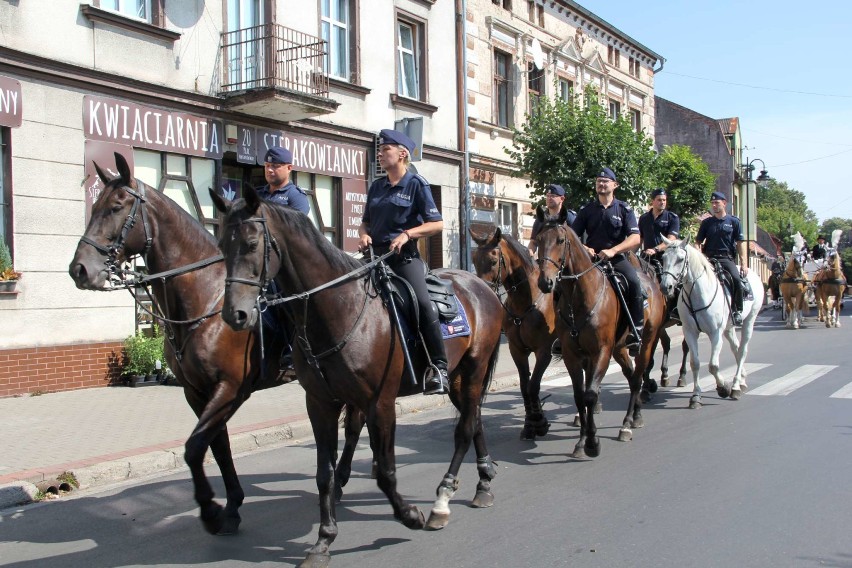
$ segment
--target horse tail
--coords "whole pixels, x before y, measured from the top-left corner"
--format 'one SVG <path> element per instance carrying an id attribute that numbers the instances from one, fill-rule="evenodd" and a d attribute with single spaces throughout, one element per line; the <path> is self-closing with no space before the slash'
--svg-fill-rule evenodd
<path id="1" fill-rule="evenodd" d="M 496 370 L 500 349 L 500 342 L 498 341 L 489 359 L 488 366 L 480 399 L 480 404 L 484 403 Z"/>

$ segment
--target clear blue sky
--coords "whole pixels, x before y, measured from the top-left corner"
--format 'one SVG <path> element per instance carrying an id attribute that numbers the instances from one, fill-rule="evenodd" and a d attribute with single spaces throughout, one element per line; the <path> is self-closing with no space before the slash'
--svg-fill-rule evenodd
<path id="1" fill-rule="evenodd" d="M 578 3 L 666 59 L 664 68 L 656 77 L 655 94 L 712 118 L 740 117 L 746 157 L 763 159 L 771 176 L 806 195 L 807 205 L 821 220 L 834 216 L 852 218 L 852 187 L 848 181 L 852 170 L 852 77 L 848 44 L 852 29 L 852 3 L 848 0 L 820 0 L 810 3 L 781 0 L 724 0 L 675 2 L 654 0 L 638 3 L 625 0 L 578 0 Z"/>

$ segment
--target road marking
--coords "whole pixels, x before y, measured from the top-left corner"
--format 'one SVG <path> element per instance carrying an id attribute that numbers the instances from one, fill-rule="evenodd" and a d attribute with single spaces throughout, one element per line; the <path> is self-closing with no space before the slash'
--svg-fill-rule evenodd
<path id="1" fill-rule="evenodd" d="M 554 387 L 562 387 L 571 386 L 571 381 L 570 376 L 564 366 L 556 372 L 550 372 L 550 369 L 544 374 L 543 379 L 549 376 L 555 376 L 555 378 L 547 380 L 542 380 L 541 386 Z M 619 372 L 619 378 L 625 380 L 621 374 L 620 376 L 621 369 L 619 365 L 613 361 L 609 365 L 605 374 L 605 377 Z"/>
<path id="2" fill-rule="evenodd" d="M 703 378 L 699 378 L 699 386 L 702 392 L 713 390 L 716 388 L 716 382 L 714 377 L 708 371 L 705 364 L 702 364 L 702 369 L 706 375 Z M 686 385 L 682 387 L 676 387 L 670 391 L 674 393 L 689 393 L 693 392 L 693 384 L 691 370 L 687 370 Z M 759 363 L 751 363 L 747 362 L 745 365 L 746 378 L 747 377 L 758 371 L 771 366 L 773 364 Z M 735 364 L 720 370 L 719 376 L 724 380 L 732 380 L 737 368 Z"/>
<path id="3" fill-rule="evenodd" d="M 835 369 L 837 365 L 803 365 L 790 373 L 754 389 L 749 392 L 750 395 L 769 396 L 786 396 L 795 390 L 804 386 Z"/>
<path id="4" fill-rule="evenodd" d="M 850 383 L 845 386 L 831 395 L 830 394 L 830 398 L 852 398 L 852 383 Z"/>

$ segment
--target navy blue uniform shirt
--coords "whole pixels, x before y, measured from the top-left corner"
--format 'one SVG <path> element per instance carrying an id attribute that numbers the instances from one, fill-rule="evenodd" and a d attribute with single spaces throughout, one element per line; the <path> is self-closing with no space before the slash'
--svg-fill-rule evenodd
<path id="1" fill-rule="evenodd" d="M 708 256 L 727 256 L 736 260 L 736 243 L 745 240 L 742 231 L 740 221 L 736 216 L 726 215 L 720 219 L 713 216 L 706 218 L 700 225 L 696 238 L 696 242 L 703 243 L 703 253 Z"/>
<path id="2" fill-rule="evenodd" d="M 668 210 L 664 210 L 655 220 L 653 210 L 651 210 L 640 216 L 638 223 L 642 240 L 642 250 L 653 248 L 662 243 L 662 236 L 666 236 L 673 235 L 679 238 L 680 223 L 679 218 L 676 214 Z"/>
<path id="3" fill-rule="evenodd" d="M 397 185 L 392 186 L 387 177 L 381 177 L 373 182 L 367 192 L 367 204 L 361 221 L 369 226 L 369 234 L 375 246 L 386 246 L 405 230 L 419 226 L 425 222 L 440 221 L 442 217 L 434 201 L 429 184 L 422 176 L 407 171 Z"/>
<path id="4" fill-rule="evenodd" d="M 605 207 L 596 198 L 583 207 L 572 224 L 572 228 L 582 239 L 584 232 L 587 236 L 585 244 L 597 252 L 614 246 L 621 243 L 632 234 L 639 234 L 639 229 L 635 215 L 629 205 L 615 198 L 609 207 Z"/>
<path id="5" fill-rule="evenodd" d="M 533 225 L 530 240 L 531 241 L 535 240 L 537 236 L 544 224 L 536 218 Z M 576 214 L 572 209 L 567 210 L 566 222 L 565 224 L 570 227 L 573 223 L 576 218 Z"/>
<path id="6" fill-rule="evenodd" d="M 274 193 L 270 192 L 269 184 L 257 190 L 257 194 L 261 199 L 282 205 L 290 207 L 306 214 L 310 213 L 310 205 L 304 190 L 289 181 L 287 184 Z"/>

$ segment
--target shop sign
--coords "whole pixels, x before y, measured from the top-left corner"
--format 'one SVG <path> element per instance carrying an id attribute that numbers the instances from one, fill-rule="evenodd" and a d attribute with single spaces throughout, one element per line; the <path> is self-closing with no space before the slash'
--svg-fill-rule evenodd
<path id="1" fill-rule="evenodd" d="M 236 146 L 237 162 L 253 165 L 258 164 L 256 144 L 256 129 L 246 126 L 238 125 L 238 140 Z"/>
<path id="2" fill-rule="evenodd" d="M 223 125 L 221 121 L 197 115 L 141 105 L 127 101 L 96 96 L 85 95 L 83 105 L 83 123 L 84 135 L 87 140 L 97 140 L 153 150 L 218 159 L 223 158 L 222 141 Z"/>
<path id="3" fill-rule="evenodd" d="M 7 127 L 20 127 L 22 123 L 22 94 L 20 82 L 11 78 L 0 76 L 0 126 Z"/>
<path id="4" fill-rule="evenodd" d="M 268 149 L 277 146 L 289 149 L 293 154 L 293 164 L 296 171 L 324 174 L 332 177 L 366 179 L 367 152 L 366 148 L 348 144 L 335 142 L 318 138 L 298 136 L 290 133 L 277 130 L 257 129 L 257 163 L 263 163 L 264 157 Z"/>

